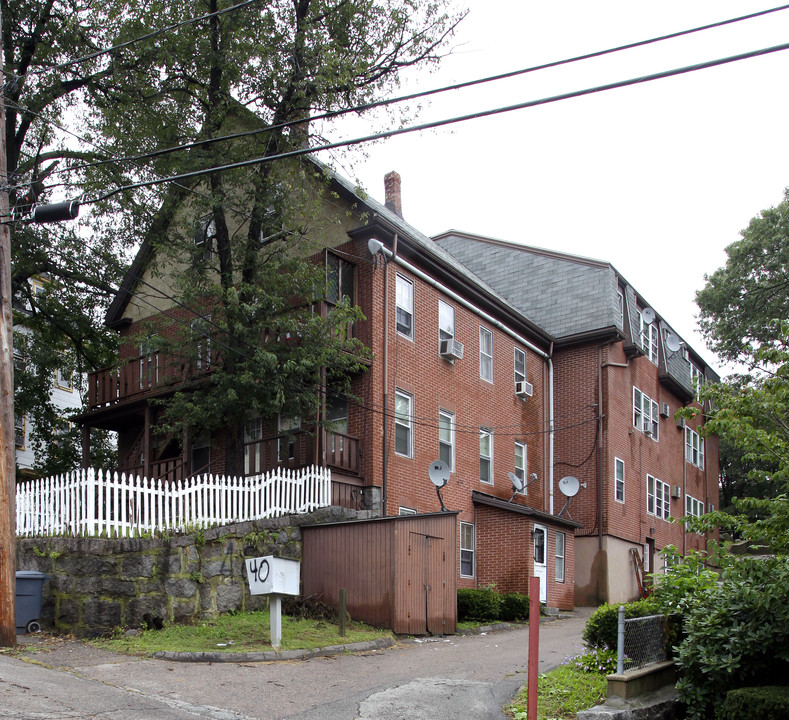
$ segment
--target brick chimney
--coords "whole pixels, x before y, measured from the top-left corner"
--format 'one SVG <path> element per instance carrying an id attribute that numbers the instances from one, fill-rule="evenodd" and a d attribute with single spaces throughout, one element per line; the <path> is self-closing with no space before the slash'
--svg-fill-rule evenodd
<path id="1" fill-rule="evenodd" d="M 401 187 L 401 180 L 400 176 L 395 170 L 386 174 L 384 178 L 385 192 L 385 207 L 397 215 L 402 218 Z"/>

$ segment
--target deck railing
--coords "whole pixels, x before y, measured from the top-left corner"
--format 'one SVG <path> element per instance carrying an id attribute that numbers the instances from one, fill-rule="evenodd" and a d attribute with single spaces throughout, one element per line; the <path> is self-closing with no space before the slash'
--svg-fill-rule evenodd
<path id="1" fill-rule="evenodd" d="M 311 467 L 295 471 L 279 468 L 271 472 L 244 478 L 204 475 L 174 482 L 108 473 L 91 469 L 75 471 L 64 475 L 24 482 L 17 485 L 16 500 L 16 517 L 17 535 L 21 537 L 55 535 L 125 537 L 167 532 L 183 532 L 230 523 L 304 513 L 330 505 L 332 501 L 331 471 L 325 468 Z"/>

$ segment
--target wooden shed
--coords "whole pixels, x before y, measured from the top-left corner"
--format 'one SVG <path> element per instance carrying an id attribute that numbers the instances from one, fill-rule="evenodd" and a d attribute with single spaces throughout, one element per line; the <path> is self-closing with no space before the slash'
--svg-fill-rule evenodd
<path id="1" fill-rule="evenodd" d="M 441 635 L 455 633 L 457 623 L 457 512 L 396 516 L 302 527 L 302 591 L 305 596 L 315 595 L 336 608 L 341 587 L 346 590 L 347 608 L 352 618 L 383 627 L 389 627 L 397 634 L 426 634 Z"/>

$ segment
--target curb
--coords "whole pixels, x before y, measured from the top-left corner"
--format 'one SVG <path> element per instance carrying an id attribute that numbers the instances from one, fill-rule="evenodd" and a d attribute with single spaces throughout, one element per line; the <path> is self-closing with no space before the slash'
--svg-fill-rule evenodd
<path id="1" fill-rule="evenodd" d="M 234 663 L 243 662 L 264 662 L 307 659 L 315 657 L 322 657 L 340 654 L 346 652 L 359 652 L 381 650 L 395 645 L 395 641 L 390 638 L 381 638 L 376 640 L 310 649 L 253 652 L 247 653 L 219 652 L 168 652 L 164 651 L 153 653 L 152 657 L 158 659 L 179 662 L 206 662 L 211 663 L 230 662 Z"/>

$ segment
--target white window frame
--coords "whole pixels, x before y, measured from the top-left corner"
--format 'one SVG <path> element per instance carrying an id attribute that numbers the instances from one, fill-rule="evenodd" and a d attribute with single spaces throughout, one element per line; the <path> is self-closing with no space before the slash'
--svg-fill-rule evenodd
<path id="1" fill-rule="evenodd" d="M 624 329 L 624 296 L 621 291 L 617 290 L 617 310 L 619 321 L 619 326 Z"/>
<path id="2" fill-rule="evenodd" d="M 699 518 L 705 514 L 704 504 L 705 503 L 690 495 L 686 494 L 685 513 L 686 515 Z"/>
<path id="3" fill-rule="evenodd" d="M 493 338 L 493 332 L 484 326 L 480 326 L 480 331 L 479 335 L 480 341 L 480 378 L 487 382 L 494 383 L 494 374 L 493 359 L 494 355 Z"/>
<path id="4" fill-rule="evenodd" d="M 701 369 L 691 361 L 689 356 L 687 360 L 689 367 L 690 384 L 694 391 L 696 399 L 698 397 L 699 390 L 704 381 L 704 375 Z"/>
<path id="5" fill-rule="evenodd" d="M 516 385 L 520 382 L 525 382 L 527 379 L 526 373 L 527 367 L 527 361 L 526 352 L 520 348 L 516 347 L 514 349 L 514 380 Z M 519 365 L 522 365 L 522 372 L 519 368 Z"/>
<path id="6" fill-rule="evenodd" d="M 455 431 L 456 425 L 454 413 L 441 409 L 439 411 L 439 458 L 447 463 L 452 473 L 455 469 Z"/>
<path id="7" fill-rule="evenodd" d="M 490 485 L 494 485 L 494 461 L 493 452 L 494 448 L 493 433 L 489 428 L 480 428 L 480 482 Z M 488 454 L 484 456 L 482 446 L 483 438 L 487 438 L 488 442 Z M 482 474 L 483 461 L 487 463 L 488 473 L 487 471 L 488 479 L 483 479 Z"/>
<path id="8" fill-rule="evenodd" d="M 455 338 L 455 307 L 439 299 L 438 304 L 438 315 L 439 343 L 443 340 L 450 340 Z"/>
<path id="9" fill-rule="evenodd" d="M 641 347 L 645 354 L 653 364 L 658 364 L 658 329 L 655 322 L 650 323 L 646 323 L 643 318 L 642 310 L 638 310 L 640 333 L 640 341 Z"/>
<path id="10" fill-rule="evenodd" d="M 528 463 L 528 449 L 525 442 L 515 441 L 514 445 L 515 449 L 514 458 L 515 474 L 523 483 L 523 490 L 517 494 L 527 495 L 527 490 L 526 483 Z M 519 466 L 519 449 L 521 457 L 520 458 L 521 463 Z"/>
<path id="11" fill-rule="evenodd" d="M 565 583 L 566 550 L 566 533 L 556 531 L 555 536 L 555 581 L 559 583 Z"/>
<path id="12" fill-rule="evenodd" d="M 670 516 L 670 486 L 652 475 L 647 473 L 647 514 L 661 519 L 668 520 Z"/>
<path id="13" fill-rule="evenodd" d="M 652 439 L 657 442 L 659 441 L 659 409 L 658 402 L 652 399 L 633 385 L 633 425 L 640 431 L 646 433 L 648 428 Z"/>
<path id="14" fill-rule="evenodd" d="M 704 469 L 705 457 L 705 443 L 704 439 L 701 435 L 687 426 L 685 429 L 685 461 L 702 470 Z"/>
<path id="15" fill-rule="evenodd" d="M 614 498 L 616 502 L 623 503 L 625 502 L 625 464 L 623 460 L 615 456 L 614 461 L 614 467 L 615 471 L 614 476 Z"/>
<path id="16" fill-rule="evenodd" d="M 414 340 L 414 315 L 415 293 L 414 282 L 397 272 L 396 277 L 396 307 L 395 320 L 397 333 L 402 336 L 410 340 Z M 405 329 L 405 322 L 401 330 L 400 312 L 407 317 L 411 326 Z"/>
<path id="17" fill-rule="evenodd" d="M 460 577 L 475 578 L 475 562 L 476 558 L 475 545 L 475 528 L 474 523 L 460 522 L 460 530 L 459 534 L 460 538 Z M 471 574 L 463 573 L 464 561 L 464 552 L 468 560 L 470 557 L 471 567 Z"/>
<path id="18" fill-rule="evenodd" d="M 411 394 L 396 388 L 395 393 L 394 422 L 395 428 L 395 441 L 394 445 L 395 453 L 402 457 L 413 458 L 414 442 L 413 434 L 414 416 L 414 398 Z M 406 437 L 408 446 L 407 453 L 402 453 L 397 450 L 397 432 L 398 426 L 407 433 Z M 398 397 L 405 399 L 408 405 L 408 414 L 398 413 L 397 406 L 397 401 Z"/>

